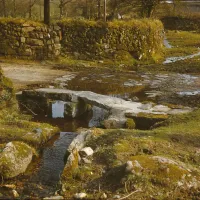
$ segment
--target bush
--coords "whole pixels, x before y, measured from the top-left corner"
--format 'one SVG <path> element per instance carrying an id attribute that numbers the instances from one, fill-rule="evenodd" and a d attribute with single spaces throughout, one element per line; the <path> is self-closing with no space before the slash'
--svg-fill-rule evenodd
<path id="1" fill-rule="evenodd" d="M 62 30 L 62 47 L 64 52 L 69 53 L 69 52 L 83 54 L 90 58 L 100 58 L 105 57 L 114 59 L 117 52 L 126 52 L 130 54 L 133 58 L 138 59 L 143 59 L 143 60 L 151 58 L 155 53 L 160 53 L 162 49 L 163 39 L 163 27 L 162 23 L 158 20 L 153 20 L 145 19 L 141 20 L 121 21 L 115 21 L 106 23 L 102 22 L 89 21 L 85 20 L 78 20 L 66 19 L 58 22 L 58 24 Z"/>

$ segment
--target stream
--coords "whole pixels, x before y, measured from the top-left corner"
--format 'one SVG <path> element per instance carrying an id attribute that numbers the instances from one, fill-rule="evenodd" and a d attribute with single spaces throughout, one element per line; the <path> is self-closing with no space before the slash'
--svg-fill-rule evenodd
<path id="1" fill-rule="evenodd" d="M 113 72 L 109 70 L 93 71 L 89 70 L 81 72 L 66 75 L 55 80 L 55 82 L 51 84 L 50 88 L 61 88 L 79 91 L 91 91 L 100 94 L 121 98 L 125 100 L 137 102 L 148 102 L 150 101 L 156 104 L 172 104 L 175 106 L 189 106 L 195 107 L 199 101 L 200 75 L 176 74 L 177 73 L 159 74 L 128 72 Z M 53 114 L 54 118 L 48 117 L 43 114 L 39 115 L 34 118 L 34 121 L 45 122 L 59 127 L 62 132 L 52 138 L 44 148 L 37 169 L 25 182 L 23 193 L 24 196 L 43 197 L 53 195 L 59 187 L 59 178 L 64 166 L 64 159 L 67 148 L 70 143 L 76 135 L 75 132 L 77 128 L 82 127 L 88 128 L 89 127 L 100 126 L 99 121 L 106 117 L 101 109 L 97 107 L 93 107 L 93 110 L 88 114 L 84 116 L 84 115 L 76 119 L 69 119 L 59 118 L 59 113 L 56 108 Z"/>
<path id="2" fill-rule="evenodd" d="M 200 75 L 194 75 L 170 73 L 159 74 L 128 72 L 115 72 L 108 70 L 101 70 L 87 70 L 77 73 L 72 73 L 56 79 L 49 87 L 52 88 L 61 88 L 79 91 L 91 91 L 97 93 L 119 98 L 130 101 L 139 102 L 152 102 L 156 104 L 161 104 L 165 105 L 173 104 L 173 106 L 186 106 L 195 107 L 200 101 L 200 94 L 199 90 L 200 86 Z M 39 160 L 32 164 L 33 166 L 37 166 L 32 173 L 28 176 L 22 177 L 23 186 L 22 197 L 26 199 L 30 197 L 39 198 L 54 195 L 55 191 L 59 189 L 59 179 L 64 167 L 64 159 L 67 148 L 76 135 L 75 131 L 80 127 L 88 128 L 89 127 L 100 126 L 99 122 L 106 117 L 104 112 L 99 107 L 93 107 L 91 112 L 76 119 L 71 119 L 57 118 L 59 116 L 55 108 L 54 118 L 48 117 L 41 113 L 41 115 L 35 116 L 34 121 L 45 122 L 59 127 L 62 132 L 58 134 L 54 137 L 44 146 L 43 151 Z"/>

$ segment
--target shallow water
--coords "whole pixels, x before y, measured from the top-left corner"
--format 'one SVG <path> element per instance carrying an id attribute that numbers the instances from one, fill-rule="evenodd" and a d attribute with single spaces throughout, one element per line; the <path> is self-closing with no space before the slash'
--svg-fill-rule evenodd
<path id="1" fill-rule="evenodd" d="M 172 63 L 183 60 L 190 59 L 195 57 L 200 56 L 200 52 L 190 55 L 186 56 L 174 57 L 167 58 L 163 63 L 163 64 L 167 64 Z"/>
<path id="2" fill-rule="evenodd" d="M 127 72 L 106 72 L 98 73 L 94 71 L 92 72 L 81 72 L 71 79 L 66 81 L 66 75 L 64 79 L 60 78 L 56 83 L 56 87 L 68 89 L 78 91 L 91 91 L 96 93 L 101 94 L 118 97 L 127 100 L 143 102 L 146 101 L 151 101 L 155 103 L 161 103 L 163 104 L 168 103 L 172 103 L 168 100 L 177 94 L 182 93 L 189 91 L 198 91 L 200 87 L 200 76 L 198 75 L 178 74 L 174 73 L 158 74 L 145 73 Z M 185 104 L 184 99 L 182 99 L 182 102 L 178 102 L 178 104 Z M 199 93 L 195 93 L 198 98 Z"/>
<path id="3" fill-rule="evenodd" d="M 67 75 L 56 80 L 54 86 L 55 87 L 79 91 L 91 91 L 97 93 L 121 98 L 125 100 L 143 102 L 150 101 L 159 104 L 166 104 L 185 105 L 194 106 L 199 98 L 200 79 L 199 75 L 176 74 L 174 73 L 159 74 L 128 72 L 115 72 L 105 71 L 101 72 L 93 70 L 94 71 L 86 71 L 71 75 Z M 45 122 L 59 127 L 62 132 L 50 140 L 48 144 L 45 147 L 37 170 L 25 183 L 24 195 L 30 195 L 34 197 L 43 197 L 53 195 L 57 189 L 60 174 L 64 167 L 64 158 L 67 147 L 75 136 L 74 132 L 80 127 L 88 128 L 86 127 L 101 126 L 100 122 L 106 117 L 105 111 L 97 107 L 93 107 L 93 110 L 86 115 L 84 115 L 77 119 L 68 119 L 60 118 L 64 116 L 63 112 L 64 106 L 63 102 L 56 102 L 53 106 L 53 118 L 42 115 L 35 116 L 34 121 Z M 191 98 L 190 94 L 193 98 L 192 103 L 187 98 Z"/>
<path id="4" fill-rule="evenodd" d="M 30 196 L 33 198 L 40 197 L 45 197 L 50 195 L 54 195 L 55 191 L 59 188 L 58 186 L 59 184 L 60 176 L 64 168 L 65 162 L 65 154 L 68 147 L 72 141 L 76 136 L 76 133 L 66 132 L 61 132 L 61 133 L 53 137 L 45 146 L 42 155 L 41 161 L 38 168 L 39 168 L 37 172 L 34 174 L 26 181 L 23 193 L 24 196 Z"/>

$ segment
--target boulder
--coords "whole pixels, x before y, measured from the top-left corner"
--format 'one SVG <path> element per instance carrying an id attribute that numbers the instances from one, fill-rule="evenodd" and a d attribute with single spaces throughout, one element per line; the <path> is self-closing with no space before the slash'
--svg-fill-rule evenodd
<path id="1" fill-rule="evenodd" d="M 26 144 L 22 142 L 16 142 L 18 141 L 14 142 L 10 142 L 8 143 L 0 154 L 0 173 L 2 177 L 7 178 L 12 178 L 17 176 L 20 174 L 25 172 L 29 164 L 31 163 L 33 154 L 33 149 L 29 146 Z"/>

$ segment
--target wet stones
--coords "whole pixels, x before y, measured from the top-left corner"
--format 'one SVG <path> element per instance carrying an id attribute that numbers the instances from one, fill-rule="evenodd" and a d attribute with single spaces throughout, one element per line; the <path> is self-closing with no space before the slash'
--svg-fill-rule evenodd
<path id="1" fill-rule="evenodd" d="M 127 101 L 120 98 L 112 97 L 104 95 L 97 94 L 93 92 L 87 91 L 75 91 L 62 89 L 43 88 L 32 91 L 23 91 L 22 98 L 40 100 L 39 105 L 42 99 L 46 102 L 52 101 L 53 102 L 63 102 L 62 117 L 66 115 L 66 116 L 74 118 L 79 116 L 89 111 L 89 108 L 94 107 L 94 106 L 103 109 L 107 111 L 107 116 L 100 122 L 105 128 L 110 129 L 125 128 L 127 124 L 127 119 L 132 119 L 132 123 L 128 123 L 130 129 L 134 129 L 134 122 L 137 128 L 139 127 L 138 124 L 143 123 L 140 125 L 146 129 L 151 128 L 155 123 L 166 120 L 169 116 L 184 112 L 184 113 L 191 112 L 193 109 L 187 107 L 183 107 L 179 109 L 171 108 L 167 106 L 161 105 L 155 105 L 152 103 L 146 104 L 137 102 Z M 145 128 L 144 123 L 148 124 Z"/>

